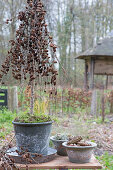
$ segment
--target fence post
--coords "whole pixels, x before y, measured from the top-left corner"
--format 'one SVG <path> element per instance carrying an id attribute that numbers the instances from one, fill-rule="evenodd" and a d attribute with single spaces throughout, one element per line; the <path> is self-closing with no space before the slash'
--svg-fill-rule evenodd
<path id="1" fill-rule="evenodd" d="M 18 95 L 17 86 L 12 86 L 14 87 L 8 87 L 8 107 L 10 111 L 14 112 L 14 111 L 18 112 Z"/>

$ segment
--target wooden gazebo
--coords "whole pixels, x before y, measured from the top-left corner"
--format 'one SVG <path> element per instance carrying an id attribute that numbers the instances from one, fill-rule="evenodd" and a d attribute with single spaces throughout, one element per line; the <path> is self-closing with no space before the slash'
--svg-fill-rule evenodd
<path id="1" fill-rule="evenodd" d="M 81 59 L 85 60 L 85 88 L 88 89 L 88 87 L 91 89 L 95 88 L 94 87 L 94 75 L 106 75 L 108 77 L 109 75 L 113 75 L 113 36 L 111 37 L 107 37 L 100 41 L 100 43 L 99 41 L 95 47 L 84 52 L 75 58 L 77 59 Z M 88 77 L 89 79 L 89 86 L 88 84 Z"/>

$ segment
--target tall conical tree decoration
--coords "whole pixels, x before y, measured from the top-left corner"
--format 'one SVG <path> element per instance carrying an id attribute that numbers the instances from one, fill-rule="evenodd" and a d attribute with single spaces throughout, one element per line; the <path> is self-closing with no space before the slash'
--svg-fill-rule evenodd
<path id="1" fill-rule="evenodd" d="M 11 45 L 11 49 L 8 52 L 8 56 L 2 66 L 0 77 L 0 80 L 2 80 L 3 75 L 8 73 L 9 69 L 11 68 L 12 73 L 13 77 L 17 80 L 23 81 L 24 80 L 29 80 L 29 85 L 31 85 L 31 93 L 32 91 L 31 100 L 31 114 L 33 114 L 33 106 L 34 100 L 33 96 L 34 92 L 34 85 L 38 77 L 51 77 L 45 79 L 45 85 L 48 84 L 56 85 L 56 78 L 57 72 L 55 69 L 55 63 L 57 63 L 55 59 L 56 48 L 58 48 L 53 43 L 52 38 L 49 34 L 48 30 L 47 29 L 47 25 L 45 22 L 45 16 L 46 12 L 42 3 L 41 0 L 27 0 L 27 5 L 25 11 L 19 12 L 18 19 L 22 22 L 19 26 L 19 28 L 16 32 L 16 36 L 15 40 L 10 40 Z M 49 80 L 49 82 L 46 81 Z"/>

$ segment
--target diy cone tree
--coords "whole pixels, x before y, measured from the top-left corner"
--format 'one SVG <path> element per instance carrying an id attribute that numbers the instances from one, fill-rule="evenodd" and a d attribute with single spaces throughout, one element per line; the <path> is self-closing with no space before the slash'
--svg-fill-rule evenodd
<path id="1" fill-rule="evenodd" d="M 47 25 L 45 22 L 45 16 L 46 12 L 42 3 L 40 0 L 27 0 L 27 5 L 25 11 L 19 12 L 18 19 L 22 22 L 19 26 L 19 28 L 16 32 L 16 36 L 15 40 L 10 40 L 11 45 L 11 49 L 8 51 L 8 55 L 2 67 L 0 76 L 0 80 L 2 80 L 3 76 L 7 74 L 10 69 L 13 77 L 21 82 L 25 81 L 26 80 L 31 87 L 31 96 L 30 113 L 33 114 L 34 100 L 34 86 L 36 82 L 39 77 L 43 77 L 46 87 L 46 84 L 51 84 L 55 86 L 56 84 L 56 78 L 57 72 L 55 69 L 55 63 L 57 63 L 55 59 L 56 45 L 54 45 L 52 41 L 52 37 L 49 34 L 47 29 Z"/>

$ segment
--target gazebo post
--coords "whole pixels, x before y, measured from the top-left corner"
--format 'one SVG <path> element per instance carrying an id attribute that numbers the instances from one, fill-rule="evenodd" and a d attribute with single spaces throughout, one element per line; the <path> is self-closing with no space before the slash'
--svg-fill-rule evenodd
<path id="1" fill-rule="evenodd" d="M 90 66 L 89 79 L 89 89 L 93 89 L 94 87 L 94 60 L 91 56 L 90 62 Z"/>
<path id="2" fill-rule="evenodd" d="M 85 67 L 84 80 L 84 87 L 87 91 L 88 89 L 88 69 L 87 60 L 85 60 Z"/>

